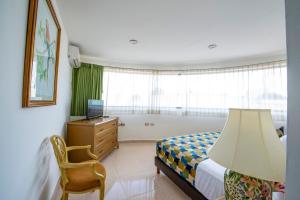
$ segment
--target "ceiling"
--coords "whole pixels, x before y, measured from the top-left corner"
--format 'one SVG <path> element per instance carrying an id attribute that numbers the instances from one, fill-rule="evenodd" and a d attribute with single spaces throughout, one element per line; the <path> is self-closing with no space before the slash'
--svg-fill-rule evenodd
<path id="1" fill-rule="evenodd" d="M 230 60 L 262 56 L 266 57 L 285 53 L 286 46 L 285 41 L 285 21 L 284 0 L 166 0 L 59 0 L 58 4 L 70 42 L 79 46 L 82 55 L 93 57 L 114 62 L 147 65 L 171 65 L 220 62 Z M 138 44 L 134 45 L 129 43 L 130 38 L 138 40 Z M 217 44 L 217 48 L 209 50 L 208 45 L 213 43 Z"/>

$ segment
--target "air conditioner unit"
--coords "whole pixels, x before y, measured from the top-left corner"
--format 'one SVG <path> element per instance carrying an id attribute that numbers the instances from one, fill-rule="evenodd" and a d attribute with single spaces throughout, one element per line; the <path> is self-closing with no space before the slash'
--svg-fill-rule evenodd
<path id="1" fill-rule="evenodd" d="M 78 68 L 80 67 L 80 58 L 79 47 L 71 45 L 69 45 L 68 52 L 69 64 L 70 62 L 71 67 Z"/>

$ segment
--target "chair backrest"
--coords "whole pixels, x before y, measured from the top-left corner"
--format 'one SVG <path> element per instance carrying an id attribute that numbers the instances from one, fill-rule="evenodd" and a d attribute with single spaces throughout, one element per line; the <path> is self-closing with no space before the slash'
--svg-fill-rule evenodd
<path id="1" fill-rule="evenodd" d="M 54 136 L 51 136 L 50 140 L 52 144 L 57 161 L 59 166 L 63 163 L 64 163 L 68 162 L 66 146 L 64 139 L 61 137 L 56 135 L 52 135 Z"/>

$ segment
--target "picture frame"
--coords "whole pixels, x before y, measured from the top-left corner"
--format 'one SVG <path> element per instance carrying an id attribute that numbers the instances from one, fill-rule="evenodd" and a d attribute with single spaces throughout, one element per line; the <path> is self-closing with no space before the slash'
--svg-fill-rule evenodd
<path id="1" fill-rule="evenodd" d="M 22 107 L 26 107 L 47 106 L 56 104 L 57 92 L 58 67 L 59 63 L 61 28 L 54 9 L 51 0 L 29 0 L 29 6 L 26 39 L 23 80 L 23 90 Z"/>

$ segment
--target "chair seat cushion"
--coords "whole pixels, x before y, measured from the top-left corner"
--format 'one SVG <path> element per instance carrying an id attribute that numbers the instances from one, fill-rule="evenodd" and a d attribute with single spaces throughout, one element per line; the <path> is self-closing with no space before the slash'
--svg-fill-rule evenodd
<path id="1" fill-rule="evenodd" d="M 78 192 L 91 189 L 100 186 L 100 182 L 97 178 L 93 171 L 93 167 L 83 167 L 79 168 L 67 169 L 66 172 L 69 181 L 66 185 L 66 189 L 67 191 L 71 191 Z M 96 163 L 96 171 L 100 174 L 102 174 L 105 178 L 106 174 L 105 169 L 100 163 Z M 62 187 L 62 179 L 60 183 Z"/>

